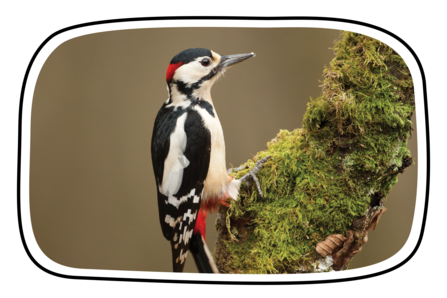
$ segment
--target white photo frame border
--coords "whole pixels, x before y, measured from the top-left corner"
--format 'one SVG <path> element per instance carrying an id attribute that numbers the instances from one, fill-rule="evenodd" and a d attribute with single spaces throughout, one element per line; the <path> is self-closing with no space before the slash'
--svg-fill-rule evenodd
<path id="1" fill-rule="evenodd" d="M 47 273 L 64 278 L 121 281 L 229 284 L 307 284 L 339 282 L 368 278 L 384 274 L 397 269 L 409 261 L 417 251 L 422 241 L 426 220 L 428 204 L 430 163 L 429 152 L 429 136 L 426 82 L 422 65 L 416 54 L 407 43 L 393 33 L 376 26 L 352 20 L 320 17 L 154 17 L 107 20 L 80 24 L 62 29 L 49 36 L 38 48 L 32 58 L 26 71 L 21 91 L 19 119 L 18 167 L 17 196 L 19 226 L 23 245 L 28 255 L 35 265 Z M 416 203 L 411 231 L 407 241 L 398 253 L 382 262 L 369 266 L 345 271 L 316 274 L 246 275 L 221 274 L 217 275 L 209 274 L 157 272 L 89 269 L 73 268 L 56 263 L 47 257 L 40 249 L 34 236 L 31 222 L 29 192 L 31 117 L 32 99 L 38 76 L 46 60 L 59 45 L 73 38 L 91 34 L 110 31 L 149 28 L 178 28 L 181 27 L 271 28 L 314 28 L 342 30 L 356 32 L 373 37 L 387 44 L 399 53 L 409 67 L 414 83 L 418 138 L 418 163 Z"/>

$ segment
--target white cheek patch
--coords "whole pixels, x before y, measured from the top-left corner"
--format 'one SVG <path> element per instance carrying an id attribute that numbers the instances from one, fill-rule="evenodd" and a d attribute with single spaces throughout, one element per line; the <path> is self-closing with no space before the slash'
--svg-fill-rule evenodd
<path id="1" fill-rule="evenodd" d="M 194 83 L 198 81 L 203 77 L 209 73 L 213 66 L 211 65 L 207 67 L 202 66 L 200 62 L 203 59 L 207 57 L 205 56 L 201 57 L 194 59 L 196 60 L 183 65 L 177 69 L 173 77 L 173 79 L 177 81 L 181 81 L 189 87 Z"/>

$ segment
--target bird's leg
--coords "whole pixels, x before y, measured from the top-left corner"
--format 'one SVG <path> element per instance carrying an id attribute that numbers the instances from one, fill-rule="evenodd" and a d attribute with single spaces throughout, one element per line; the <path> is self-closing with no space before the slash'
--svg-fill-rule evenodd
<path id="1" fill-rule="evenodd" d="M 229 175 L 233 172 L 236 172 L 241 170 L 245 168 L 245 166 L 240 166 L 242 167 L 235 168 L 231 168 L 227 170 L 228 175 Z"/>
<path id="2" fill-rule="evenodd" d="M 260 184 L 256 176 L 256 175 L 261 168 L 262 168 L 265 163 L 271 156 L 267 156 L 256 162 L 255 166 L 245 175 L 242 178 L 238 179 L 241 183 L 246 182 L 247 186 L 249 186 L 249 180 L 251 179 L 255 182 L 256 186 L 257 189 L 261 197 L 264 198 L 260 185 Z M 230 174 L 234 171 L 238 171 L 244 168 L 245 167 L 234 168 L 228 170 L 228 174 Z"/>

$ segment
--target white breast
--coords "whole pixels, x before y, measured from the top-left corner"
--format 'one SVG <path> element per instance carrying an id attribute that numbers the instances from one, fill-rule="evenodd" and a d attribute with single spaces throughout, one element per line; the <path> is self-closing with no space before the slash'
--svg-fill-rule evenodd
<path id="1" fill-rule="evenodd" d="M 221 124 L 215 110 L 214 111 L 215 117 L 211 116 L 206 110 L 196 106 L 195 108 L 202 118 L 205 126 L 210 132 L 211 136 L 211 152 L 209 170 L 205 182 L 202 200 L 206 200 L 212 198 L 216 199 L 224 197 L 230 182 L 230 179 L 227 173 L 225 155 L 225 145 L 223 132 Z"/>

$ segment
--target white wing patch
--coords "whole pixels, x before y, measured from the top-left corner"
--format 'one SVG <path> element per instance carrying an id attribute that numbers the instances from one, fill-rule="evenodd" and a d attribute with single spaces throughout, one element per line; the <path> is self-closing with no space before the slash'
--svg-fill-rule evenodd
<path id="1" fill-rule="evenodd" d="M 170 137 L 170 146 L 168 154 L 164 164 L 164 170 L 162 183 L 159 187 L 159 191 L 170 199 L 170 197 L 176 193 L 180 188 L 183 177 L 183 169 L 187 167 L 190 163 L 188 159 L 184 156 L 184 152 L 186 147 L 187 139 L 186 134 L 184 130 L 184 124 L 187 117 L 187 113 L 185 113 L 177 119 L 176 127 Z"/>

